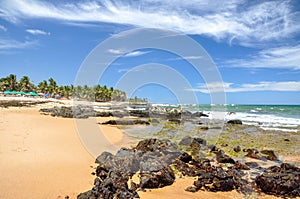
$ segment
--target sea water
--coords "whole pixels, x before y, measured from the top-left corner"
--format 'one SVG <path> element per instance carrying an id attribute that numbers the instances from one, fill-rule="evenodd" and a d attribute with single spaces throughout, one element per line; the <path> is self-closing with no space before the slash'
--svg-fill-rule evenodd
<path id="1" fill-rule="evenodd" d="M 242 105 L 231 104 L 227 105 L 182 105 L 181 108 L 192 112 L 201 111 L 206 114 L 212 119 L 224 119 L 225 121 L 233 119 L 240 119 L 245 124 L 258 126 L 263 129 L 268 130 L 278 130 L 291 132 L 295 132 L 300 131 L 300 105 Z"/>

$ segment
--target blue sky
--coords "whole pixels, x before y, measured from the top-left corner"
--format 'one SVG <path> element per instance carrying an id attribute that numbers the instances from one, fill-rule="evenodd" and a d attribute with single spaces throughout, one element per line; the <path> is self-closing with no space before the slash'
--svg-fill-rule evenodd
<path id="1" fill-rule="evenodd" d="M 211 96 L 207 87 L 214 87 L 214 93 L 224 89 L 226 94 L 226 103 L 253 104 L 300 104 L 300 2 L 296 0 L 282 1 L 231 0 L 227 1 L 194 0 L 190 1 L 174 0 L 146 0 L 142 1 L 100 0 L 73 1 L 69 0 L 61 1 L 15 0 L 0 0 L 0 77 L 13 73 L 20 77 L 27 74 L 32 80 L 36 84 L 45 79 L 52 77 L 60 84 L 73 84 L 80 67 L 84 60 L 97 45 L 107 39 L 119 33 L 136 28 L 155 28 L 174 31 L 189 36 L 200 44 L 211 57 L 220 73 L 223 81 L 206 83 L 202 77 L 196 74 L 191 65 L 185 60 L 171 53 L 155 49 L 141 49 L 123 55 L 122 49 L 108 49 L 108 52 L 119 57 L 116 61 L 109 66 L 99 83 L 115 87 L 123 76 L 137 67 L 149 63 L 155 63 L 165 65 L 175 70 L 189 81 L 190 88 L 181 88 L 186 94 L 191 92 L 197 96 L 199 103 L 211 103 Z M 132 95 L 148 98 L 151 102 L 174 103 L 179 102 L 174 91 L 154 83 L 146 85 L 141 85 Z M 188 98 L 180 103 L 190 103 Z M 141 75 L 137 75 L 132 78 L 140 79 Z M 194 60 L 201 57 L 189 57 Z"/>

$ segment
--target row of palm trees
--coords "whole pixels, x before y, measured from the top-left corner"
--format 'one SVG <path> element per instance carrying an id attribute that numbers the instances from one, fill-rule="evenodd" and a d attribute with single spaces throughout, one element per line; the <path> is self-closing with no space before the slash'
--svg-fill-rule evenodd
<path id="1" fill-rule="evenodd" d="M 106 85 L 102 86 L 98 85 L 91 87 L 86 85 L 82 86 L 66 85 L 58 85 L 53 78 L 49 78 L 48 80 L 44 80 L 36 85 L 33 84 L 28 76 L 23 76 L 18 82 L 16 75 L 12 74 L 8 76 L 0 79 L 0 91 L 4 91 L 8 90 L 13 91 L 22 91 L 26 92 L 33 91 L 39 93 L 47 94 L 52 97 L 56 97 L 58 96 L 68 98 L 72 97 L 77 99 L 81 99 L 93 101 L 99 101 L 103 102 L 110 101 L 123 101 L 127 100 L 126 93 L 120 90 L 112 88 L 108 88 Z"/>

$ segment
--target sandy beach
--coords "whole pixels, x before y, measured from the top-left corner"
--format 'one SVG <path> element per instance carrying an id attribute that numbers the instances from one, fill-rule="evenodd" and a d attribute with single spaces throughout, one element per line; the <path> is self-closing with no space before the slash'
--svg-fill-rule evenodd
<path id="1" fill-rule="evenodd" d="M 92 186 L 93 178 L 90 174 L 93 170 L 90 166 L 93 166 L 94 159 L 89 155 L 81 144 L 74 127 L 72 119 L 54 118 L 47 116 L 40 115 L 36 108 L 23 109 L 15 108 L 8 109 L 1 109 L 0 118 L 1 129 L 0 140 L 0 171 L 2 176 L 0 182 L 0 198 L 63 198 L 68 194 L 71 198 L 75 198 L 79 191 L 85 188 Z"/>
<path id="2" fill-rule="evenodd" d="M 75 198 L 81 192 L 88 190 L 93 184 L 94 176 L 90 174 L 94 171 L 94 159 L 87 151 L 81 143 L 73 119 L 63 118 L 59 118 L 43 115 L 39 113 L 39 107 L 27 108 L 24 107 L 20 108 L 13 107 L 9 108 L 0 108 L 0 170 L 1 174 L 0 185 L 0 198 L 63 198 L 68 195 L 71 198 Z M 122 132 L 117 128 L 104 126 L 102 131 L 107 133 L 106 137 L 117 146 L 122 139 Z"/>
<path id="3" fill-rule="evenodd" d="M 94 177 L 91 173 L 95 171 L 96 164 L 94 163 L 95 159 L 84 147 L 78 135 L 74 119 L 57 117 L 41 114 L 39 108 L 46 106 L 50 107 L 56 104 L 55 100 L 53 103 L 31 107 L 20 107 L 0 108 L 0 170 L 1 174 L 0 187 L 0 198 L 10 199 L 11 198 L 50 198 L 64 198 L 68 196 L 75 199 L 79 193 L 87 191 L 93 187 Z M 148 199 L 159 198 L 170 199 L 175 197 L 186 198 L 221 198 L 225 199 L 234 198 L 243 198 L 243 196 L 235 191 L 214 193 L 203 191 L 192 193 L 183 190 L 192 184 L 195 178 L 187 177 L 182 178 L 177 178 L 173 185 L 158 189 L 146 190 L 146 192 L 139 191 L 139 194 L 142 199 Z M 116 148 L 125 147 L 129 147 L 132 142 L 131 138 L 127 136 L 118 128 L 114 126 L 99 125 L 103 133 L 107 140 Z M 94 122 L 102 122 L 111 118 L 97 118 Z M 258 198 L 277 198 L 273 196 L 263 195 Z M 63 104 L 71 104 L 68 101 Z"/>

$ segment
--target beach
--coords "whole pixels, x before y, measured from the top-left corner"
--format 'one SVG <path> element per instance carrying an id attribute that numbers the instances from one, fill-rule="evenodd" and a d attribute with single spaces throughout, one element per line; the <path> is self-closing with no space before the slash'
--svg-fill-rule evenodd
<path id="1" fill-rule="evenodd" d="M 0 187 L 0 198 L 8 199 L 13 198 L 63 198 L 68 195 L 71 198 L 76 198 L 78 194 L 90 188 L 93 184 L 94 176 L 92 175 L 95 159 L 87 151 L 82 144 L 76 130 L 74 119 L 53 117 L 45 115 L 39 113 L 39 106 L 34 107 L 20 107 L 0 108 L 0 170 L 1 174 Z M 122 133 L 118 128 L 106 127 L 102 127 L 107 134 L 106 137 L 113 143 L 117 145 L 122 140 Z"/>
<path id="2" fill-rule="evenodd" d="M 94 182 L 95 176 L 91 174 L 96 169 L 95 158 L 85 148 L 81 141 L 76 128 L 75 119 L 71 118 L 54 117 L 39 112 L 40 108 L 51 107 L 58 105 L 71 105 L 70 101 L 63 102 L 54 100 L 49 103 L 25 107 L 18 107 L 0 108 L 0 170 L 2 177 L 0 181 L 0 198 L 65 198 L 67 195 L 70 198 L 77 198 L 77 195 L 90 189 L 94 186 Z M 175 182 L 170 186 L 138 192 L 142 199 L 159 198 L 163 198 L 167 199 L 176 197 L 185 198 L 243 198 L 243 195 L 235 191 L 214 193 L 205 191 L 199 191 L 195 193 L 188 192 L 183 190 L 194 183 L 196 177 L 183 177 L 181 178 L 176 178 Z M 104 135 L 115 148 L 130 147 L 138 141 L 133 139 L 116 126 L 112 125 L 99 125 Z M 299 162 L 298 155 L 285 157 L 285 159 L 294 162 Z M 113 117 L 102 117 L 95 120 L 98 124 L 109 120 Z M 259 198 L 275 198 L 277 197 L 263 194 Z"/>

